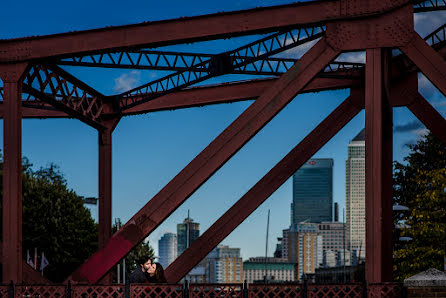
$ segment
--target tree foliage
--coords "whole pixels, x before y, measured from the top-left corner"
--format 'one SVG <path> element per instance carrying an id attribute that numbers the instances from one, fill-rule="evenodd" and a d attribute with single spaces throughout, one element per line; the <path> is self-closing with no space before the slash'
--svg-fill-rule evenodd
<path id="1" fill-rule="evenodd" d="M 396 225 L 406 225 L 406 228 L 395 229 L 394 241 L 400 237 L 411 237 L 411 241 L 405 244 L 396 241 L 394 247 L 394 271 L 395 279 L 401 281 L 408 277 L 430 268 L 443 269 L 445 253 L 446 233 L 446 195 L 445 191 L 446 185 L 446 146 L 432 134 L 428 134 L 425 138 L 410 147 L 411 153 L 404 159 L 408 164 L 395 163 L 394 182 L 394 202 L 409 207 L 408 211 L 395 213 L 394 220 Z"/>
<path id="2" fill-rule="evenodd" d="M 98 228 L 89 211 L 84 205 L 83 199 L 72 190 L 68 189 L 66 180 L 56 165 L 52 164 L 48 167 L 40 169 L 36 171 L 32 170 L 32 165 L 27 158 L 23 158 L 22 166 L 23 170 L 22 183 L 22 190 L 23 194 L 22 209 L 23 256 L 26 260 L 27 250 L 32 257 L 36 247 L 39 255 L 37 269 L 39 269 L 42 251 L 50 264 L 44 270 L 44 276 L 54 282 L 62 282 L 90 256 L 97 250 L 98 242 Z M 153 250 L 147 242 L 143 242 L 126 256 L 126 275 L 135 268 L 135 260 L 144 254 L 153 258 Z M 0 151 L 0 195 L 2 195 L 3 167 L 2 157 Z M 1 220 L 2 201 L 0 199 L 0 224 Z"/>
<path id="3" fill-rule="evenodd" d="M 52 164 L 48 167 L 33 171 L 28 160 L 24 157 L 23 164 L 22 189 L 23 194 L 22 207 L 22 248 L 23 256 L 26 260 L 27 250 L 33 258 L 35 248 L 37 248 L 38 256 L 37 270 L 40 268 L 41 253 L 44 252 L 49 264 L 44 270 L 44 276 L 54 282 L 61 282 L 88 258 L 91 254 L 97 250 L 97 242 L 98 236 L 97 225 L 92 218 L 89 210 L 84 207 L 82 198 L 73 191 L 68 189 L 66 181 L 56 165 Z M 0 171 L 0 181 L 2 181 L 3 171 Z M 0 164 L 2 170 L 3 163 Z"/>

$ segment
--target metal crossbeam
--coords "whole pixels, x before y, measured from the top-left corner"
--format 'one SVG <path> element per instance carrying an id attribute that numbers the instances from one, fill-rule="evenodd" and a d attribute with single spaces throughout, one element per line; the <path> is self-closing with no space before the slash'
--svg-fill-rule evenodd
<path id="1" fill-rule="evenodd" d="M 439 45 L 443 45 L 443 44 L 446 40 L 446 23 L 442 25 L 434 31 L 425 37 L 424 40 L 432 47 L 438 47 Z"/>
<path id="2" fill-rule="evenodd" d="M 208 72 L 207 68 L 196 67 L 193 65 L 202 63 L 215 57 L 217 55 L 198 53 L 166 52 L 156 51 L 143 51 L 124 52 L 85 56 L 75 57 L 57 62 L 60 65 L 113 68 L 159 70 L 182 71 L 189 70 L 199 72 Z M 265 57 L 232 70 L 228 73 L 234 74 L 267 75 L 279 76 L 286 72 L 298 59 L 272 57 Z M 359 63 L 339 62 L 334 62 L 328 67 L 326 72 L 337 72 L 348 69 L 355 70 L 364 65 Z M 241 61 L 253 58 L 241 56 L 237 58 Z"/>
<path id="3" fill-rule="evenodd" d="M 425 12 L 442 10 L 446 10 L 446 0 L 430 0 L 426 1 L 411 1 L 414 2 L 414 12 Z"/>
<path id="4" fill-rule="evenodd" d="M 427 44 L 429 44 L 436 52 L 441 52 L 441 49 L 445 47 L 446 43 L 446 23 L 436 29 L 431 33 L 424 38 Z M 418 70 L 418 67 L 405 55 L 401 54 L 393 58 L 393 63 L 399 70 L 403 71 L 410 72 Z"/>
<path id="5" fill-rule="evenodd" d="M 234 50 L 222 53 L 195 65 L 193 69 L 197 68 L 203 70 L 199 72 L 190 69 L 171 74 L 133 89 L 120 95 L 121 98 L 119 106 L 123 110 L 176 90 L 201 82 L 209 78 L 229 73 L 233 70 L 241 69 L 246 65 L 254 62 L 258 60 L 292 48 L 302 44 L 319 38 L 323 35 L 324 29 L 322 26 L 308 28 L 304 28 L 283 32 L 279 32 Z M 143 95 L 150 94 L 142 97 L 137 101 L 135 101 L 136 95 Z"/>
<path id="6" fill-rule="evenodd" d="M 61 69 L 55 66 L 33 65 L 24 80 L 23 85 L 24 92 L 29 94 L 24 104 L 29 103 L 39 106 L 44 106 L 38 102 L 45 102 L 90 125 L 98 129 L 104 128 L 100 120 L 100 116 L 104 106 L 103 95 L 86 85 Z"/>
<path id="7" fill-rule="evenodd" d="M 94 55 L 89 55 L 77 56 L 63 59 L 54 63 L 61 65 L 80 66 L 95 67 L 133 69 L 167 70 L 178 71 L 192 68 L 196 64 L 202 63 L 213 56 L 212 54 L 160 51 L 138 50 L 134 51 L 126 51 L 105 53 Z M 195 70 L 200 72 L 200 69 Z"/>

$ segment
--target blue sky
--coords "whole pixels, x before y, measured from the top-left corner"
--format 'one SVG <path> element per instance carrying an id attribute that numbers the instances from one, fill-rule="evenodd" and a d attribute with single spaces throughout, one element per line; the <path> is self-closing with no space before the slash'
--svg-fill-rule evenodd
<path id="1" fill-rule="evenodd" d="M 113 218 L 120 218 L 124 223 L 165 185 L 226 127 L 249 106 L 250 102 L 244 102 L 126 117 L 121 120 L 113 135 Z M 166 231 L 175 232 L 177 224 L 187 216 L 187 210 L 191 209 L 191 217 L 201 224 L 201 233 L 205 230 L 284 156 L 343 100 L 349 95 L 347 90 L 300 95 L 290 104 L 157 229 L 150 235 L 149 240 L 157 251 L 159 237 Z M 290 3 L 294 1 L 227 0 L 222 2 L 204 1 L 80 1 L 72 2 L 50 1 L 9 1 L 0 12 L 0 39 L 58 33 L 211 13 Z M 82 196 L 98 196 L 97 131 L 77 120 L 63 119 L 34 120 L 24 119 L 23 124 L 23 155 L 29 158 L 36 168 L 54 163 L 59 165 L 68 182 L 68 186 Z M 243 258 L 265 255 L 266 212 L 271 209 L 269 255 L 274 251 L 276 239 L 290 223 L 291 184 L 289 180 L 279 189 L 222 243 L 240 248 Z M 148 71 L 82 69 L 74 67 L 64 68 L 105 94 L 114 94 L 145 83 L 161 75 Z M 364 127 L 364 112 L 362 112 L 317 153 L 314 157 L 334 159 L 334 202 L 339 202 L 342 211 L 345 199 L 345 162 L 348 142 Z M 401 161 L 408 152 L 407 144 L 414 143 L 426 130 L 406 108 L 396 108 L 394 112 L 394 159 Z M 173 50 L 209 53 L 232 49 L 247 43 L 255 38 L 244 37 L 220 41 L 168 47 Z M 416 15 L 416 30 L 423 36 L 440 26 L 446 17 L 445 12 Z M 420 91 L 444 116 L 446 112 L 445 99 L 424 76 L 419 76 Z M 364 62 L 364 53 L 354 53 L 338 58 Z M 308 47 L 303 47 L 287 52 L 288 56 L 299 57 Z M 243 79 L 247 77 L 227 76 L 223 79 Z M 97 219 L 97 207 L 91 207 L 92 214 Z M 220 82 L 222 79 L 215 79 L 211 82 Z M 4 134 L 1 125 L 0 134 Z"/>

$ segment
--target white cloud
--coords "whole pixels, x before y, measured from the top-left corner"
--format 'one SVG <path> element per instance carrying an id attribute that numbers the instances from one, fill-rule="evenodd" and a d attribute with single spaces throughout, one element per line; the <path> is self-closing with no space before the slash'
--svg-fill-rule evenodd
<path id="1" fill-rule="evenodd" d="M 289 58 L 299 59 L 320 39 L 316 39 L 305 43 L 296 47 L 290 49 L 283 52 L 276 56 L 276 57 Z M 290 38 L 286 40 L 286 45 L 290 44 L 294 41 Z"/>
<path id="2" fill-rule="evenodd" d="M 446 106 L 446 99 L 444 95 L 421 73 L 418 73 L 418 89 L 420 94 L 426 98 L 437 111 L 443 114 L 445 112 L 438 108 L 442 108 Z"/>
<path id="3" fill-rule="evenodd" d="M 436 108 L 441 107 L 442 107 L 446 106 L 446 101 L 441 101 L 443 102 L 436 102 L 432 103 L 432 106 Z"/>
<path id="4" fill-rule="evenodd" d="M 431 97 L 437 90 L 433 84 L 421 73 L 418 73 L 418 89 L 421 94 L 426 97 Z"/>
<path id="5" fill-rule="evenodd" d="M 136 70 L 133 70 L 132 72 L 126 73 L 123 74 L 114 80 L 115 81 L 114 90 L 116 92 L 124 92 L 136 87 L 137 87 L 140 81 L 140 72 Z"/>
<path id="6" fill-rule="evenodd" d="M 365 51 L 362 51 L 358 52 L 349 52 L 339 55 L 336 61 L 347 62 L 360 63 L 364 63 L 366 62 L 366 58 Z"/>

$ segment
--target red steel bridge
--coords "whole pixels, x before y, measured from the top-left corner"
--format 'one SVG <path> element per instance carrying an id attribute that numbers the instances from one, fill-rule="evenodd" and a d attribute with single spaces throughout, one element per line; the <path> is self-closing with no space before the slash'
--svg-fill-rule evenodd
<path id="1" fill-rule="evenodd" d="M 414 29 L 414 14 L 446 9 L 446 1 L 386 0 L 322 0 L 246 10 L 43 36 L 5 40 L 0 40 L 0 77 L 2 81 L 0 114 L 4 122 L 3 216 L 2 264 L 4 281 L 26 282 L 28 275 L 22 257 L 22 221 L 21 126 L 22 118 L 76 118 L 97 130 L 99 147 L 99 250 L 68 278 L 75 283 L 93 284 L 109 280 L 108 271 L 155 229 L 292 100 L 300 93 L 339 89 L 350 89 L 350 95 L 327 117 L 225 213 L 212 226 L 165 270 L 168 283 L 176 283 L 229 234 L 360 111 L 365 109 L 366 145 L 366 277 L 368 283 L 392 282 L 392 107 L 405 106 L 431 131 L 446 143 L 446 121 L 418 91 L 417 73 L 422 72 L 446 96 L 446 31 L 445 24 L 427 36 L 420 36 Z M 131 115 L 254 99 L 253 103 L 164 187 L 115 234 L 111 234 L 111 185 L 112 135 L 121 118 Z M 65 65 L 84 67 L 169 70 L 171 74 L 115 96 L 105 96 L 63 69 Z M 157 47 L 213 40 L 263 33 L 262 38 L 239 48 L 217 54 L 157 51 Z M 233 73 L 270 76 L 266 78 L 191 87 L 212 77 Z M 277 58 L 276 54 L 316 39 L 315 44 L 299 59 Z M 339 54 L 353 51 L 366 51 L 366 63 L 334 62 Z"/>

